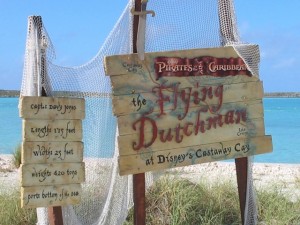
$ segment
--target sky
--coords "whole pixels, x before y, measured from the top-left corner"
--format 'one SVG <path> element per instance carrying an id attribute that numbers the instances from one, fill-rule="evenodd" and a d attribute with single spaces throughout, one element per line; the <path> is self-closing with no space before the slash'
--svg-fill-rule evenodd
<path id="1" fill-rule="evenodd" d="M 49 1 L 27 0 L 0 0 L 0 89 L 9 90 L 19 90 L 21 85 L 27 27 L 27 18 L 31 15 L 42 15 L 43 22 L 55 48 L 56 56 L 55 63 L 62 66 L 78 66 L 88 61 L 95 56 L 127 4 L 127 0 L 93 0 L 85 1 L 79 0 L 75 1 L 67 0 L 62 1 L 54 0 Z M 300 62 L 300 0 L 281 1 L 277 0 L 235 0 L 235 8 L 239 31 L 243 41 L 259 45 L 261 57 L 260 68 L 260 78 L 263 82 L 265 92 L 300 92 L 300 72 L 299 68 Z"/>

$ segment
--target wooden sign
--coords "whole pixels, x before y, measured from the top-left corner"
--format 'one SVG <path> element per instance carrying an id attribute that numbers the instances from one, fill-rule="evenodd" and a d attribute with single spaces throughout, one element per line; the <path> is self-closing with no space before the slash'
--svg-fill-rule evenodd
<path id="1" fill-rule="evenodd" d="M 29 96 L 22 96 L 20 99 L 20 117 L 24 118 L 39 119 L 46 119 L 51 120 L 53 119 L 58 120 L 65 119 L 69 120 L 74 119 L 84 119 L 85 115 L 85 104 L 84 99 L 74 98 L 45 97 Z"/>
<path id="2" fill-rule="evenodd" d="M 81 185 L 79 184 L 71 184 L 67 185 L 43 186 L 21 187 L 21 207 L 30 208 L 44 207 L 55 206 L 70 205 L 79 204 L 81 199 L 82 194 Z"/>
<path id="3" fill-rule="evenodd" d="M 78 141 L 76 142 L 37 142 L 39 141 L 31 142 L 25 141 L 22 145 L 22 164 L 35 163 L 43 163 L 66 162 L 82 162 L 83 158 L 83 143 Z"/>
<path id="4" fill-rule="evenodd" d="M 219 105 L 224 103 L 241 102 L 259 99 L 263 98 L 263 89 L 262 84 L 259 80 L 255 82 L 247 82 L 228 85 L 211 85 L 200 88 L 190 93 L 190 100 L 188 103 L 182 95 L 180 91 L 193 88 L 192 86 L 183 88 L 182 90 L 178 90 L 180 84 L 176 85 L 177 87 L 164 88 L 158 92 L 150 92 L 134 93 L 129 95 L 113 96 L 113 111 L 116 116 L 134 113 L 147 113 L 151 108 L 154 112 L 163 110 L 172 110 L 172 111 L 187 107 L 187 103 L 190 108 L 208 105 Z M 157 94 L 160 94 L 169 101 L 164 101 L 164 105 L 157 104 Z M 212 91 L 213 97 L 207 95 Z"/>
<path id="5" fill-rule="evenodd" d="M 82 120 L 41 120 L 31 119 L 27 119 L 23 121 L 23 139 L 27 141 L 82 141 Z"/>
<path id="6" fill-rule="evenodd" d="M 23 123 L 22 163 L 21 168 L 22 206 L 27 207 L 34 207 L 53 206 L 79 203 L 81 195 L 81 190 L 80 183 L 85 181 L 85 171 L 83 159 L 82 126 L 82 120 L 85 115 L 85 106 L 84 99 L 66 98 L 38 97 L 27 97 L 20 97 L 20 116 L 24 118 Z"/>
<path id="7" fill-rule="evenodd" d="M 262 136 L 249 139 L 240 139 L 221 142 L 181 148 L 175 148 L 159 151 L 143 150 L 134 155 L 127 155 L 119 158 L 120 170 L 120 175 L 124 175 L 142 173 L 149 171 L 159 170 L 202 163 L 215 161 L 243 157 L 264 153 L 271 152 L 272 148 L 272 141 L 270 136 Z"/>
<path id="8" fill-rule="evenodd" d="M 21 166 L 21 186 L 25 187 L 27 186 L 31 186 L 50 185 L 63 184 L 80 183 L 85 181 L 84 163 L 55 163 L 51 164 L 26 164 Z"/>
<path id="9" fill-rule="evenodd" d="M 120 175 L 140 173 L 148 171 L 188 165 L 199 163 L 264 153 L 272 151 L 271 137 L 265 136 L 262 101 L 263 93 L 262 83 L 248 69 L 246 65 L 232 47 L 186 50 L 181 51 L 146 53 L 144 61 L 139 61 L 137 54 L 113 56 L 105 57 L 105 66 L 106 74 L 111 76 L 113 91 L 113 110 L 118 119 L 119 135 L 118 139 L 120 155 L 119 159 Z M 220 154 L 216 157 L 197 158 L 194 154 L 189 161 L 185 159 L 182 163 L 160 163 L 163 157 L 184 155 L 201 148 L 216 148 L 220 143 L 228 145 L 228 148 L 233 149 L 238 143 L 251 146 L 248 151 L 240 154 L 233 150 L 228 154 Z"/>

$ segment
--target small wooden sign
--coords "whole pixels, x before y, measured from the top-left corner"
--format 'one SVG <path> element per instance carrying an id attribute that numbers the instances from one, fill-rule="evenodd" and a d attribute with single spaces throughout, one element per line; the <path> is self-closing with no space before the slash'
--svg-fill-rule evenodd
<path id="1" fill-rule="evenodd" d="M 53 119 L 58 120 L 65 119 L 69 120 L 74 119 L 84 119 L 85 115 L 85 103 L 84 99 L 78 98 L 70 98 L 48 97 L 26 96 L 22 96 L 20 99 L 20 117 L 24 118 L 37 119 L 46 119 L 51 120 Z"/>
<path id="2" fill-rule="evenodd" d="M 41 120 L 31 119 L 27 119 L 23 121 L 23 139 L 27 141 L 82 141 L 82 120 Z"/>
<path id="3" fill-rule="evenodd" d="M 118 139 L 120 156 L 119 161 L 120 175 L 140 173 L 147 171 L 225 159 L 270 152 L 272 148 L 270 138 L 265 136 L 262 101 L 263 93 L 262 84 L 258 78 L 252 74 L 243 60 L 235 51 L 233 47 L 226 47 L 222 48 L 200 49 L 177 51 L 146 53 L 144 62 L 139 60 L 137 54 L 111 56 L 105 57 L 105 71 L 111 78 L 113 90 L 113 110 L 118 120 L 119 135 Z M 151 154 L 162 158 L 161 154 L 167 158 L 167 155 L 182 155 L 190 149 L 196 149 L 204 145 L 210 145 L 214 146 L 218 143 L 229 143 L 231 149 L 241 138 L 251 141 L 251 150 L 239 156 L 233 151 L 231 155 L 220 154 L 217 159 L 206 157 L 205 159 L 187 160 L 183 163 L 170 164 L 156 163 L 148 158 L 148 164 L 141 159 L 143 153 Z M 258 152 L 257 150 L 263 142 L 257 139 L 268 141 Z"/>
<path id="4" fill-rule="evenodd" d="M 21 186 L 25 187 L 27 186 L 31 186 L 50 185 L 63 184 L 80 183 L 85 181 L 85 175 L 84 162 L 80 163 L 63 163 L 41 164 L 26 164 L 21 166 Z"/>
<path id="5" fill-rule="evenodd" d="M 85 116 L 85 104 L 84 99 L 68 98 L 36 97 L 24 96 L 20 98 L 20 115 L 23 119 L 23 134 L 21 175 L 22 197 L 22 206 L 27 207 L 35 207 L 52 206 L 79 203 L 81 194 L 80 183 L 85 181 L 85 171 L 83 159 L 82 126 L 82 120 Z"/>
<path id="6" fill-rule="evenodd" d="M 43 142 L 33 141 L 29 142 L 25 141 L 22 145 L 22 164 L 30 164 L 35 163 L 39 164 L 44 163 L 67 162 L 83 162 L 83 143 L 78 141 L 76 142 Z"/>
<path id="7" fill-rule="evenodd" d="M 54 185 L 44 186 L 22 187 L 21 190 L 21 207 L 28 208 L 47 207 L 51 206 L 55 206 L 72 205 L 79 204 L 81 199 L 82 193 L 81 184 L 70 184 L 68 185 L 58 185 L 52 186 Z"/>

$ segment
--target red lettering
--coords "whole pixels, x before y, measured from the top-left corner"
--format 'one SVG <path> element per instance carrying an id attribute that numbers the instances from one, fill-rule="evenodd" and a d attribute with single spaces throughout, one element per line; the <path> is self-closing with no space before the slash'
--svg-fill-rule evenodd
<path id="1" fill-rule="evenodd" d="M 211 111 L 215 113 L 220 110 L 221 107 L 223 102 L 223 85 L 219 86 L 218 86 L 215 91 L 215 93 L 214 91 L 216 97 L 218 98 L 218 102 L 217 106 L 213 106 L 211 107 Z"/>
<path id="2" fill-rule="evenodd" d="M 160 114 L 156 117 L 160 117 L 162 115 L 166 115 L 166 113 L 164 111 L 164 102 L 170 102 L 170 97 L 163 94 L 163 90 L 169 88 L 171 88 L 163 85 L 159 85 L 161 86 L 157 86 L 152 89 L 152 92 L 157 92 L 158 98 L 156 102 L 158 105 L 160 109 Z"/>
<path id="3" fill-rule="evenodd" d="M 228 124 L 233 124 L 234 122 L 234 112 L 235 111 L 232 110 L 228 111 L 225 115 L 225 123 Z"/>
<path id="4" fill-rule="evenodd" d="M 183 132 L 186 136 L 190 136 L 192 133 L 192 131 L 189 131 L 188 133 L 189 126 L 193 126 L 193 123 L 187 122 L 189 123 L 187 123 L 184 125 Z"/>
<path id="5" fill-rule="evenodd" d="M 223 124 L 222 119 L 222 115 L 218 115 L 214 117 L 210 117 L 206 120 L 208 121 L 208 126 L 207 130 L 210 130 L 212 127 L 216 129 L 217 128 L 217 124 L 218 122 L 218 126 L 221 127 L 222 127 Z"/>
<path id="6" fill-rule="evenodd" d="M 246 109 L 242 109 L 244 110 L 240 110 L 236 111 L 236 115 L 237 117 L 235 122 L 236 124 L 240 123 L 241 119 L 243 122 L 246 122 L 247 118 L 247 114 Z"/>
<path id="7" fill-rule="evenodd" d="M 157 135 L 157 127 L 155 121 L 147 117 L 142 116 L 142 117 L 135 122 L 134 122 L 132 126 L 134 130 L 137 130 L 136 125 L 139 124 L 139 130 L 138 135 L 139 133 L 139 139 L 138 143 L 133 141 L 132 146 L 134 150 L 138 150 L 142 148 L 142 147 L 146 148 L 152 145 L 156 139 Z M 152 128 L 151 139 L 148 143 L 145 143 L 145 131 L 146 121 L 148 121 Z"/>
<path id="8" fill-rule="evenodd" d="M 159 130 L 159 134 L 161 142 L 165 143 L 167 141 L 172 141 L 173 135 L 171 133 L 171 128 L 169 128 L 167 133 L 165 137 L 164 136 L 165 130 Z"/>
<path id="9" fill-rule="evenodd" d="M 175 141 L 178 143 L 182 142 L 183 138 L 183 135 L 180 135 L 180 129 L 181 129 L 183 128 L 179 125 L 181 124 L 178 124 L 175 129 L 175 135 L 176 133 L 175 137 Z"/>
<path id="10" fill-rule="evenodd" d="M 181 117 L 181 115 L 178 115 L 178 119 L 181 120 L 185 118 L 188 112 L 190 103 L 190 99 L 192 88 L 187 88 L 186 87 L 187 91 L 184 89 L 181 90 L 181 96 L 180 94 L 181 99 L 184 103 L 184 113 Z"/>
<path id="11" fill-rule="evenodd" d="M 205 106 L 203 107 L 198 111 L 196 120 L 195 129 L 195 135 L 197 135 L 199 131 L 200 128 L 201 133 L 204 133 L 205 131 L 205 123 L 204 121 L 200 119 L 200 113 L 203 112 L 207 112 L 208 110 L 208 106 Z"/>

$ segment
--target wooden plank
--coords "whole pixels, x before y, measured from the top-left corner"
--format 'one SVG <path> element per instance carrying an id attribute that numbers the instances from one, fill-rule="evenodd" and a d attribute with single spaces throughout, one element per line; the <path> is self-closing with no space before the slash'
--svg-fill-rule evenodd
<path id="1" fill-rule="evenodd" d="M 24 118 L 39 119 L 46 119 L 50 120 L 57 119 L 83 119 L 85 116 L 85 100 L 82 98 L 72 98 L 50 97 L 26 96 L 22 96 L 20 99 L 20 117 Z"/>
<path id="2" fill-rule="evenodd" d="M 169 127 L 171 124 L 175 124 L 179 122 L 178 117 L 185 115 L 185 118 L 179 121 L 181 124 L 194 123 L 197 116 L 199 110 L 205 111 L 204 110 L 205 107 L 207 112 L 201 114 L 201 119 L 205 121 L 217 115 L 221 115 L 224 119 L 227 114 L 233 111 L 236 113 L 245 113 L 246 117 L 249 119 L 263 118 L 264 113 L 263 109 L 262 100 L 255 100 L 257 101 L 241 102 L 227 103 L 223 104 L 221 108 L 217 112 L 213 112 L 213 110 L 209 110 L 214 107 L 212 106 L 208 107 L 208 106 L 197 107 L 191 108 L 186 113 L 184 109 L 176 110 L 175 112 L 171 110 L 166 110 L 165 113 L 169 116 L 160 116 L 160 112 L 154 112 L 146 116 L 155 122 L 159 130 Z M 141 130 L 135 129 L 134 131 L 133 124 L 140 119 L 142 115 L 135 113 L 137 114 L 132 114 L 123 116 L 119 116 L 117 120 L 119 129 L 119 135 L 124 135 L 128 134 L 137 133 Z M 153 126 L 145 126 L 144 132 L 152 132 Z"/>
<path id="3" fill-rule="evenodd" d="M 82 141 L 82 120 L 43 120 L 27 119 L 23 121 L 23 140 L 30 141 Z"/>
<path id="4" fill-rule="evenodd" d="M 124 115 L 132 113 L 146 113 L 150 111 L 161 111 L 162 109 L 167 110 L 181 108 L 185 108 L 187 105 L 187 99 L 189 99 L 189 107 L 195 107 L 201 105 L 209 105 L 242 101 L 248 101 L 263 98 L 263 89 L 262 84 L 259 80 L 258 82 L 250 82 L 216 86 L 206 86 L 198 88 L 191 87 L 191 91 L 186 93 L 186 95 L 181 95 L 179 90 L 169 88 L 161 91 L 161 97 L 160 93 L 135 93 L 130 95 L 114 96 L 113 99 L 113 111 L 115 115 Z M 211 90 L 212 94 L 209 98 L 207 94 Z M 163 101 L 162 106 L 159 104 L 158 99 Z M 188 91 L 188 89 L 184 90 Z"/>
<path id="5" fill-rule="evenodd" d="M 67 185 L 44 186 L 28 187 L 21 187 L 21 208 L 31 208 L 44 207 L 55 206 L 72 205 L 79 204 L 81 199 L 82 193 L 82 189 L 80 184 L 71 184 Z"/>
<path id="6" fill-rule="evenodd" d="M 42 163 L 68 162 L 82 162 L 83 158 L 83 142 L 26 142 L 26 141 L 22 143 L 22 164 L 37 163 L 37 164 Z"/>
<path id="7" fill-rule="evenodd" d="M 124 175 L 141 173 L 178 167 L 191 165 L 221 160 L 237 158 L 260 154 L 265 153 L 272 152 L 272 141 L 271 136 L 260 136 L 262 137 L 247 138 L 201 145 L 172 149 L 161 151 L 147 151 L 132 155 L 122 156 L 119 157 L 119 161 L 120 175 Z"/>
<path id="8" fill-rule="evenodd" d="M 197 85 L 201 86 L 218 85 L 228 85 L 237 83 L 254 82 L 260 80 L 256 77 L 252 76 L 252 77 L 245 76 L 219 77 L 203 76 L 181 77 L 163 77 L 158 80 L 155 80 L 155 74 L 131 74 L 127 75 L 119 75 L 111 76 L 111 82 L 113 90 L 113 94 L 117 96 L 120 95 L 126 95 L 134 93 L 139 93 L 152 92 L 153 86 L 163 85 L 162 84 L 170 86 L 180 83 L 182 88 L 190 87 L 194 87 Z"/>
<path id="9" fill-rule="evenodd" d="M 138 151 L 142 151 L 146 149 L 149 151 L 154 151 L 191 146 L 210 143 L 232 140 L 239 138 L 245 137 L 249 138 L 257 136 L 261 136 L 265 135 L 264 122 L 263 118 L 248 120 L 242 123 L 237 123 L 223 124 L 220 128 L 217 124 L 216 128 L 212 127 L 210 129 L 202 128 L 200 119 L 190 126 L 180 125 L 181 129 L 175 127 L 179 127 L 179 123 L 171 125 L 163 130 L 157 130 L 156 135 L 152 132 L 141 132 L 137 134 L 123 135 L 118 137 L 119 149 L 119 155 L 129 155 L 134 154 Z M 166 136 L 170 136 L 170 138 L 166 138 Z"/>
<path id="10" fill-rule="evenodd" d="M 160 57 L 167 57 L 178 58 L 176 57 L 185 58 L 194 58 L 207 57 L 230 58 L 238 58 L 239 56 L 232 46 L 226 46 L 228 47 L 216 48 L 208 48 L 196 49 L 184 50 L 161 52 L 157 52 L 145 53 L 145 61 L 140 61 L 137 54 L 118 55 L 110 56 L 106 56 L 104 60 L 105 71 L 106 75 L 114 76 L 112 75 L 130 74 L 134 73 L 141 74 L 150 73 L 154 72 L 154 59 Z"/>
<path id="11" fill-rule="evenodd" d="M 29 164 L 21 165 L 21 186 L 25 187 L 26 186 L 35 186 L 48 185 L 63 184 L 80 183 L 85 181 L 85 166 L 83 162 L 81 163 L 63 163 L 41 164 Z"/>

